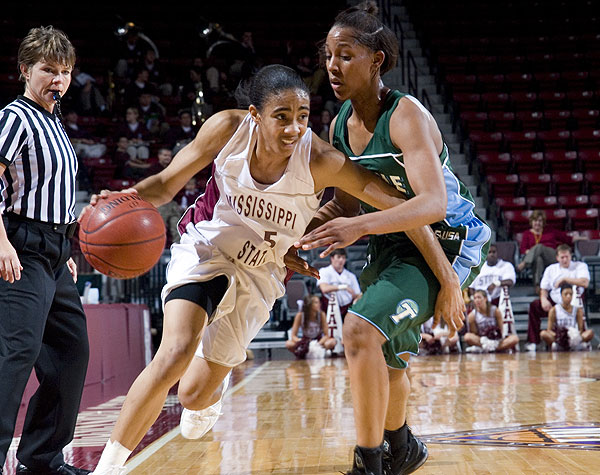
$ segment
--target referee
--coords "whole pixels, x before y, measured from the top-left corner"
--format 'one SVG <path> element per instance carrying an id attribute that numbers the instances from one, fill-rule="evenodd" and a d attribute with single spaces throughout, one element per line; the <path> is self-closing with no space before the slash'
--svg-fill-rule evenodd
<path id="1" fill-rule="evenodd" d="M 87 368 L 89 352 L 85 316 L 76 286 L 76 267 L 70 256 L 70 239 L 75 229 L 74 209 L 77 165 L 77 158 L 60 121 L 60 98 L 68 89 L 75 60 L 75 50 L 65 33 L 50 26 L 31 29 L 20 45 L 18 55 L 20 77 L 25 83 L 25 92 L 0 112 L 0 274 L 0 474 L 12 439 L 19 407 L 32 367 L 41 384 L 29 403 L 17 455 L 19 463 L 16 474 L 46 474 L 79 475 L 91 472 L 65 464 L 62 450 L 72 440 Z"/>

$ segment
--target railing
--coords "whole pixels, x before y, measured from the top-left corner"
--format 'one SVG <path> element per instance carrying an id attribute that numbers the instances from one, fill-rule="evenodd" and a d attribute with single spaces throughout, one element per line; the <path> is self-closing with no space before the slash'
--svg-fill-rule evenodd
<path id="1" fill-rule="evenodd" d="M 392 14 L 391 0 L 378 0 L 378 7 L 381 17 L 382 22 L 394 32 L 397 38 L 399 43 L 398 66 L 401 72 L 402 83 L 406 85 L 407 73 L 407 64 L 405 42 L 406 36 L 400 19 L 398 15 Z"/>

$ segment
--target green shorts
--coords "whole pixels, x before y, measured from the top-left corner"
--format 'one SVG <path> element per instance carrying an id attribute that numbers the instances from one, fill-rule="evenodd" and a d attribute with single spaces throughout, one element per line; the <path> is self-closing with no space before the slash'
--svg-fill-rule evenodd
<path id="1" fill-rule="evenodd" d="M 407 368 L 407 362 L 399 357 L 406 354 L 417 355 L 421 338 L 421 325 L 434 314 L 436 300 L 440 287 L 439 282 L 421 255 L 411 243 L 398 244 L 385 239 L 385 236 L 373 236 L 369 244 L 369 263 L 362 272 L 359 280 L 364 294 L 348 311 L 370 322 L 386 337 L 387 341 L 382 346 L 387 365 L 393 368 L 402 369 Z M 469 284 L 478 273 L 486 258 L 489 239 L 481 243 L 478 253 L 472 252 L 473 245 L 469 251 L 474 257 L 468 261 L 462 254 L 457 256 L 447 252 L 448 257 L 458 275 L 462 275 L 463 288 Z M 469 246 L 456 246 L 463 249 Z"/>

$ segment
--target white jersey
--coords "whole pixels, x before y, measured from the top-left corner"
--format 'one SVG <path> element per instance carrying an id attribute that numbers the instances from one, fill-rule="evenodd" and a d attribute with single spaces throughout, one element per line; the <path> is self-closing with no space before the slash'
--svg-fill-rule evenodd
<path id="1" fill-rule="evenodd" d="M 491 304 L 490 309 L 490 315 L 485 315 L 481 313 L 477 310 L 475 310 L 475 319 L 479 335 L 485 334 L 489 329 L 494 328 L 498 328 L 497 321 L 495 315 L 496 309 L 497 307 Z"/>
<path id="2" fill-rule="evenodd" d="M 314 192 L 314 184 L 309 165 L 312 140 L 312 134 L 309 128 L 294 149 L 285 172 L 277 182 L 266 186 L 256 182 L 250 174 L 250 160 L 257 141 L 257 126 L 248 114 L 215 160 L 213 177 L 219 190 L 219 196 L 211 220 L 196 222 L 195 227 L 203 236 L 239 265 L 254 268 L 269 263 L 284 267 L 283 257 L 291 246 L 300 238 L 319 207 L 321 197 Z"/>
<path id="3" fill-rule="evenodd" d="M 576 317 L 577 313 L 577 307 L 573 306 L 571 308 L 571 312 L 566 311 L 562 305 L 558 304 L 553 308 L 555 308 L 556 318 L 556 327 L 574 328 L 578 328 L 577 319 Z"/>
<path id="4" fill-rule="evenodd" d="M 285 293 L 284 278 L 286 274 L 283 257 L 288 250 L 301 236 L 320 205 L 320 196 L 314 192 L 314 184 L 310 170 L 310 158 L 312 134 L 309 128 L 296 145 L 283 176 L 274 184 L 262 185 L 253 180 L 250 171 L 250 158 L 256 142 L 256 126 L 248 114 L 214 161 L 213 175 L 204 194 L 186 211 L 179 224 L 182 235 L 180 242 L 172 245 L 166 283 L 162 294 L 163 300 L 173 288 L 189 283 L 208 281 L 219 275 L 227 276 L 229 283 L 227 290 L 205 329 L 196 355 L 228 367 L 234 367 L 246 359 L 246 348 L 269 318 L 273 303 Z"/>
<path id="5" fill-rule="evenodd" d="M 490 266 L 486 261 L 481 269 L 480 273 L 469 287 L 475 290 L 487 290 L 490 285 L 496 281 L 511 280 L 514 284 L 516 281 L 516 274 L 514 266 L 509 262 L 499 259 L 495 266 Z M 497 285 L 489 296 L 492 300 L 500 297 L 501 286 Z"/>

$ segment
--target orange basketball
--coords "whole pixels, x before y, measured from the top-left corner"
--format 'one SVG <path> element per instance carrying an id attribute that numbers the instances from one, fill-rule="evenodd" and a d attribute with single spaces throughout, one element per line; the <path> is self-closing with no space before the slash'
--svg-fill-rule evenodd
<path id="1" fill-rule="evenodd" d="M 163 219 L 155 207 L 134 193 L 112 193 L 107 199 L 101 198 L 92 209 L 86 211 L 80 222 L 79 237 L 81 251 L 90 265 L 103 274 L 120 279 L 132 278 L 143 274 L 150 270 L 159 260 L 166 242 L 166 229 Z"/>

